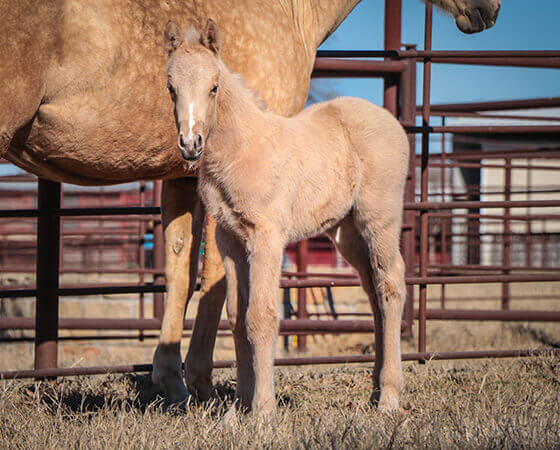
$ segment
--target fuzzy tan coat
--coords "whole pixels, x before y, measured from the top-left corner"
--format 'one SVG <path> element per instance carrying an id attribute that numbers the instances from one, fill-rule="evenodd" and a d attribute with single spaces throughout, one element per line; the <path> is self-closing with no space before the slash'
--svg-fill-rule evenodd
<path id="1" fill-rule="evenodd" d="M 193 29 L 184 36 L 171 22 L 167 28 L 168 78 L 179 134 L 179 147 L 184 158 L 199 165 L 199 191 L 208 214 L 218 223 L 216 238 L 225 269 L 227 282 L 227 308 L 235 342 L 237 361 L 236 405 L 264 416 L 272 413 L 276 406 L 273 383 L 273 361 L 278 330 L 277 294 L 284 248 L 288 243 L 327 233 L 346 260 L 356 268 L 370 300 L 375 319 L 376 341 L 373 399 L 383 412 L 397 411 L 402 383 L 400 352 L 400 325 L 405 296 L 404 265 L 399 249 L 403 195 L 409 159 L 408 139 L 399 122 L 387 111 L 359 98 L 341 98 L 309 107 L 294 117 L 287 118 L 261 110 L 249 91 L 228 69 L 219 57 L 219 29 L 210 19 L 200 37 Z"/>

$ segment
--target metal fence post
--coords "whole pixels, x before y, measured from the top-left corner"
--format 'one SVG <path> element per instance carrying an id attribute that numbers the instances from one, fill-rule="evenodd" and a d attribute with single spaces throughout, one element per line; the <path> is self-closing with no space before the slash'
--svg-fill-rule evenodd
<path id="1" fill-rule="evenodd" d="M 46 215 L 47 210 L 60 209 L 61 195 L 61 183 L 38 179 L 38 205 L 39 215 L 37 221 L 37 247 L 36 270 L 36 285 L 39 290 L 48 289 L 59 289 L 60 240 L 60 217 L 56 215 Z M 41 292 L 36 296 L 35 343 L 35 369 L 57 368 L 57 358 L 59 299 L 58 294 Z"/>
<path id="2" fill-rule="evenodd" d="M 401 42 L 402 14 L 402 0 L 385 0 L 385 23 L 384 27 L 385 31 L 384 38 L 384 42 L 385 50 L 400 50 Z M 384 107 L 390 111 L 393 115 L 398 116 L 398 90 L 399 80 L 397 76 L 393 75 L 384 78 Z"/>
<path id="3" fill-rule="evenodd" d="M 429 177 L 429 133 L 428 129 L 430 122 L 430 98 L 431 76 L 431 62 L 430 58 L 424 58 L 423 85 L 422 122 L 424 129 L 422 135 L 421 176 L 421 202 L 428 202 Z M 420 277 L 427 277 L 429 232 L 428 225 L 428 216 L 427 211 L 420 211 Z M 427 292 L 427 284 L 421 283 L 419 286 L 419 313 L 418 344 L 419 352 L 426 352 L 426 314 Z M 424 51 L 431 51 L 432 47 L 432 24 L 433 10 L 431 4 L 426 4 L 424 47 Z"/>
<path id="4" fill-rule="evenodd" d="M 400 84 L 401 90 L 401 117 L 403 121 L 411 124 L 415 124 L 416 110 L 416 61 L 408 60 L 406 69 L 403 71 Z M 403 215 L 405 227 L 402 234 L 402 248 L 406 271 L 406 276 L 414 276 L 416 256 L 415 231 L 415 213 L 412 211 L 404 211 Z M 409 172 L 406 181 L 404 199 L 405 202 L 415 202 L 415 183 L 416 177 L 415 170 L 415 135 L 409 135 L 410 156 L 409 161 Z M 403 317 L 405 322 L 405 326 L 402 333 L 403 337 L 413 337 L 414 307 L 414 287 L 410 285 L 407 288 L 407 296 L 404 308 Z M 416 46 L 407 46 L 407 49 L 414 49 Z"/>
<path id="5" fill-rule="evenodd" d="M 153 265 L 154 269 L 158 271 L 154 276 L 154 285 L 163 285 L 165 282 L 163 272 L 165 263 L 164 246 L 163 232 L 161 219 L 154 223 L 154 236 Z M 153 293 L 153 314 L 154 318 L 161 320 L 163 319 L 164 306 L 164 293 Z M 154 204 L 161 207 L 162 185 L 162 181 L 160 180 L 154 182 Z"/>
<path id="6" fill-rule="evenodd" d="M 296 258 L 297 272 L 307 272 L 308 268 L 308 240 L 298 242 L 296 250 Z M 306 288 L 299 288 L 297 291 L 297 300 L 298 304 L 297 311 L 297 319 L 308 319 L 306 299 Z M 298 350 L 302 351 L 306 350 L 306 335 L 297 335 L 297 342 Z"/>
<path id="7" fill-rule="evenodd" d="M 504 275 L 509 275 L 510 271 L 509 268 L 511 264 L 511 236 L 510 213 L 510 208 L 506 207 L 504 210 L 504 223 L 503 230 L 504 234 L 503 249 L 503 259 L 502 264 L 507 269 L 503 271 Z M 506 158 L 505 163 L 504 197 L 504 201 L 511 201 L 511 191 L 512 175 L 511 158 Z M 502 283 L 502 291 L 501 308 L 507 311 L 510 307 L 510 287 L 508 282 Z"/>

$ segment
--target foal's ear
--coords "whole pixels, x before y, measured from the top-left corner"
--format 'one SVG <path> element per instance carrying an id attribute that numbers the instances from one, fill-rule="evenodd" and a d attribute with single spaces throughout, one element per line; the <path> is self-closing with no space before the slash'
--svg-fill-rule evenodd
<path id="1" fill-rule="evenodd" d="M 167 52 L 168 56 L 174 51 L 182 45 L 183 41 L 183 37 L 181 31 L 176 23 L 171 20 L 169 20 L 165 27 L 163 35 L 163 42 L 164 50 Z"/>
<path id="2" fill-rule="evenodd" d="M 213 19 L 209 18 L 201 34 L 200 40 L 201 44 L 216 54 L 219 54 L 221 43 L 221 34 L 217 24 Z"/>

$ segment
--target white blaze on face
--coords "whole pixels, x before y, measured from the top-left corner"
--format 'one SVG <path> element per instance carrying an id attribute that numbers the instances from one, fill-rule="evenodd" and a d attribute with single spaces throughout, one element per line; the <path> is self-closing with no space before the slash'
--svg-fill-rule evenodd
<path id="1" fill-rule="evenodd" d="M 193 116 L 194 110 L 194 102 L 190 102 L 188 106 L 188 115 L 189 113 L 188 122 L 189 129 L 187 139 L 192 139 L 193 135 L 192 131 L 194 124 L 194 114 Z"/>

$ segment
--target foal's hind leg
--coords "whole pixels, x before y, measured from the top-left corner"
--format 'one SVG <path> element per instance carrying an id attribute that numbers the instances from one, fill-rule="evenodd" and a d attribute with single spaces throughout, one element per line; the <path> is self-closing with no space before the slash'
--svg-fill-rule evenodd
<path id="1" fill-rule="evenodd" d="M 374 312 L 376 336 L 376 363 L 374 373 L 374 392 L 371 400 L 378 403 L 379 411 L 391 412 L 398 410 L 400 393 L 402 389 L 402 374 L 400 344 L 400 333 L 403 307 L 405 302 L 406 288 L 404 275 L 405 269 L 403 260 L 399 250 L 399 237 L 401 225 L 400 214 L 382 223 L 376 222 L 374 217 L 369 217 L 358 214 L 357 223 L 361 233 L 368 246 L 370 263 L 372 268 L 375 293 L 375 299 L 372 306 Z"/>
<path id="2" fill-rule="evenodd" d="M 375 335 L 375 363 L 373 376 L 374 386 L 372 398 L 378 397 L 379 391 L 379 374 L 383 361 L 383 330 L 381 313 L 377 305 L 377 293 L 374 283 L 372 267 L 370 263 L 369 247 L 363 238 L 354 222 L 352 215 L 347 215 L 337 226 L 326 232 L 337 248 L 337 249 L 347 262 L 357 270 L 360 278 L 362 287 L 368 296 L 374 317 L 375 325 L 374 329 Z"/>

